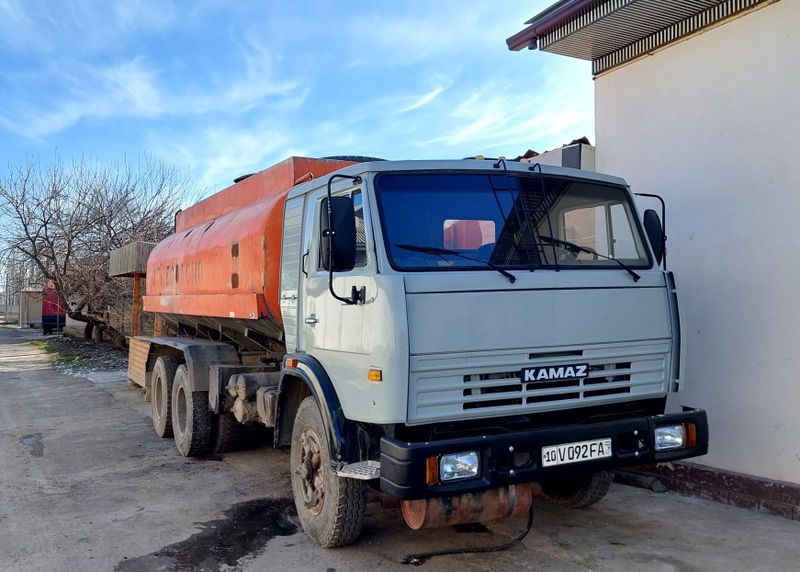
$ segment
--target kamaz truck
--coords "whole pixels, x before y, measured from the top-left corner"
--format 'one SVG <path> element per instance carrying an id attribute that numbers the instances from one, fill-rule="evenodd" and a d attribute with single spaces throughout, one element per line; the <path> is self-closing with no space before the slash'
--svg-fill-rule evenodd
<path id="1" fill-rule="evenodd" d="M 176 232 L 154 247 L 147 264 L 147 292 L 142 305 L 163 327 L 160 335 L 130 339 L 129 378 L 148 389 L 157 434 L 174 438 L 179 453 L 189 456 L 230 451 L 258 427 L 275 447 L 290 448 L 291 486 L 304 533 L 324 548 L 352 543 L 362 530 L 369 488 L 398 500 L 405 520 L 413 529 L 525 515 L 535 494 L 575 508 L 599 501 L 608 491 L 615 469 L 694 457 L 708 452 L 706 412 L 689 408 L 666 415 L 666 397 L 680 388 L 682 354 L 675 277 L 662 267 L 665 238 L 659 215 L 651 209 L 640 215 L 625 180 L 593 172 L 503 160 L 363 161 L 349 157 L 318 159 L 294 157 L 237 182 L 176 215 Z"/>

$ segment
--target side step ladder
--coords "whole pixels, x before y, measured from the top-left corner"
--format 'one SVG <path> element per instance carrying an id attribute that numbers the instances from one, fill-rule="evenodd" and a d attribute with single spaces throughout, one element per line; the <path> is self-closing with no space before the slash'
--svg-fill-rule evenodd
<path id="1" fill-rule="evenodd" d="M 337 475 L 341 477 L 362 480 L 370 480 L 380 478 L 380 461 L 376 461 L 368 460 L 345 465 L 341 469 L 337 471 Z"/>

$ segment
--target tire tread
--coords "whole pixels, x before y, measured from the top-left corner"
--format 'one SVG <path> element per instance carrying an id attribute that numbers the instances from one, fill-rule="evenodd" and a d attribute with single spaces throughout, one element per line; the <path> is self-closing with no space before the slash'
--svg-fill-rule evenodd
<path id="1" fill-rule="evenodd" d="M 240 424 L 231 413 L 225 412 L 217 415 L 213 422 L 214 429 L 210 451 L 214 454 L 223 454 L 239 450 L 243 448 L 245 444 L 247 436 L 247 428 Z"/>
<path id="2" fill-rule="evenodd" d="M 155 392 L 151 380 L 151 400 L 153 412 L 153 422 L 156 433 L 159 437 L 166 438 L 173 437 L 172 418 L 172 391 L 175 373 L 182 362 L 175 358 L 167 356 L 162 356 L 157 358 L 153 372 L 154 377 L 158 369 L 163 369 L 162 374 L 167 388 L 164 403 L 165 414 L 164 417 L 164 427 L 160 428 L 157 424 L 155 412 L 156 405 Z"/>
<path id="3" fill-rule="evenodd" d="M 188 369 L 183 363 L 179 368 L 184 370 L 181 376 L 176 375 L 173 387 L 171 405 L 175 405 L 175 397 L 182 386 L 186 396 L 187 408 L 191 408 L 191 424 L 189 422 L 187 410 L 187 425 L 183 440 L 180 433 L 176 428 L 176 417 L 173 410 L 172 420 L 173 434 L 176 446 L 181 454 L 186 457 L 200 456 L 208 453 L 212 444 L 212 413 L 208 407 L 208 391 L 191 391 Z"/>
<path id="4" fill-rule="evenodd" d="M 614 479 L 614 471 L 602 471 L 586 477 L 569 491 L 568 495 L 564 490 L 560 490 L 555 486 L 545 486 L 543 490 L 545 498 L 552 503 L 570 508 L 584 508 L 592 505 L 603 499 L 609 491 Z"/>
<path id="5" fill-rule="evenodd" d="M 303 526 L 306 533 L 312 541 L 324 548 L 337 548 L 353 543 L 361 533 L 366 512 L 367 498 L 367 489 L 363 481 L 337 476 L 330 464 L 330 451 L 328 451 L 329 474 L 325 491 L 325 504 L 330 503 L 334 507 L 332 515 L 324 509 L 320 516 L 311 518 L 322 518 L 327 513 L 328 520 L 319 520 L 319 533 L 312 533 Z M 299 406 L 296 417 L 292 443 L 294 448 L 294 435 L 298 423 L 313 424 L 321 436 L 327 435 L 316 399 L 308 396 Z M 295 503 L 299 512 L 303 511 L 302 500 L 295 495 Z M 305 517 L 301 516 L 301 523 Z"/>

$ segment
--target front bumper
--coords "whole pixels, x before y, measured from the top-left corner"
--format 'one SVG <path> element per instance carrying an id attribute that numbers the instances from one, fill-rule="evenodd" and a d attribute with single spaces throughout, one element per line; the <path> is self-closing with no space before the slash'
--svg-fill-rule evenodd
<path id="1" fill-rule="evenodd" d="M 684 413 L 632 418 L 609 422 L 426 442 L 410 443 L 384 437 L 381 441 L 381 468 L 380 489 L 400 499 L 416 499 L 458 495 L 516 483 L 538 482 L 543 483 L 557 479 L 642 464 L 666 462 L 704 455 L 708 449 L 708 428 L 706 412 L 702 410 L 693 410 Z M 477 450 L 480 458 L 480 474 L 472 479 L 430 486 L 426 485 L 426 461 L 427 457 Z M 541 464 L 541 449 L 546 446 L 611 437 L 612 457 L 544 468 Z M 697 428 L 697 446 L 685 449 L 656 452 L 654 446 L 654 430 L 656 426 L 676 424 L 691 421 Z"/>

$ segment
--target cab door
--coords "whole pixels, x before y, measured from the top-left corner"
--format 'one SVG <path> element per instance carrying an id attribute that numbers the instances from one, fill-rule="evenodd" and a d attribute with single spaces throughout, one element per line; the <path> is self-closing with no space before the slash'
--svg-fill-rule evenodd
<path id="1" fill-rule="evenodd" d="M 375 265 L 374 256 L 368 246 L 371 242 L 369 218 L 364 203 L 364 194 L 360 187 L 344 183 L 332 192 L 334 196 L 348 195 L 353 199 L 356 217 L 356 265 L 351 271 L 334 273 L 333 287 L 338 296 L 349 297 L 354 287 L 358 290 L 364 288 L 366 295 L 363 303 L 349 305 L 335 299 L 329 290 L 329 273 L 322 265 L 320 253 L 320 227 L 322 199 L 328 195 L 324 187 L 310 195 L 306 205 L 304 243 L 306 249 L 301 262 L 301 279 L 303 286 L 300 347 L 320 361 L 331 376 L 345 379 L 354 377 L 353 367 L 364 374 L 358 378 L 366 380 L 366 372 L 369 368 L 369 355 L 372 351 L 371 334 L 371 316 L 376 288 L 374 277 Z"/>

